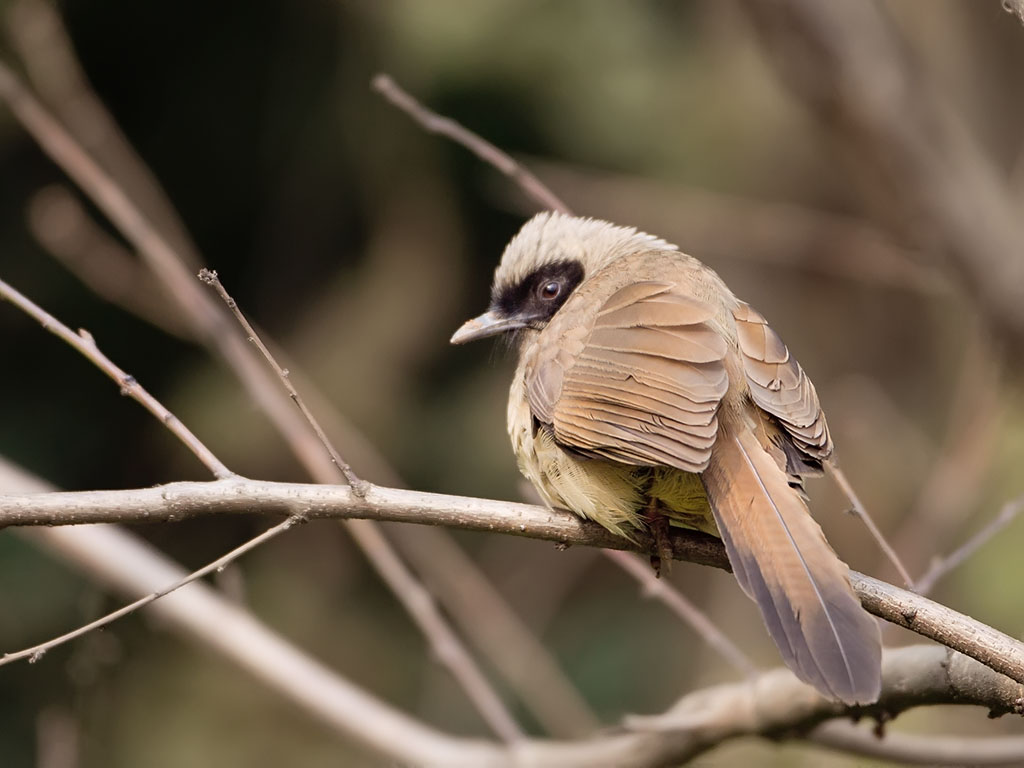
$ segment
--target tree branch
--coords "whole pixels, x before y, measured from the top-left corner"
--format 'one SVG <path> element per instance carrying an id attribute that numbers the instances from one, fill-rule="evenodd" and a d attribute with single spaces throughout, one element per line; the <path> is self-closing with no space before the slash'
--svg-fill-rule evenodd
<path id="1" fill-rule="evenodd" d="M 690 758 L 725 740 L 744 735 L 793 736 L 844 714 L 869 715 L 883 723 L 912 706 L 972 702 L 985 704 L 993 718 L 1007 713 L 1024 714 L 1024 687 L 949 649 L 931 646 L 913 646 L 885 651 L 883 659 L 883 682 L 881 696 L 876 704 L 860 708 L 850 708 L 825 698 L 800 682 L 788 671 L 774 670 L 763 674 L 751 682 L 717 686 L 688 694 L 664 714 L 649 717 L 627 717 L 626 726 L 639 730 L 685 734 L 689 744 L 680 750 L 682 758 Z"/>
<path id="2" fill-rule="evenodd" d="M 1018 345 L 1024 343 L 1024 235 L 1017 206 L 1003 177 L 958 116 L 942 101 L 879 4 L 862 0 L 741 0 L 741 5 L 752 20 L 768 59 L 777 67 L 780 82 L 805 103 L 850 152 L 858 170 L 869 169 L 880 172 L 909 212 L 900 219 L 907 228 L 920 227 L 914 234 L 952 262 L 992 326 Z"/>
<path id="3" fill-rule="evenodd" d="M 232 478 L 205 483 L 184 482 L 143 489 L 0 496 L 0 525 L 61 525 L 102 522 L 172 522 L 206 515 L 249 513 L 300 515 L 307 518 L 367 519 L 426 524 L 509 534 L 569 544 L 648 552 L 652 543 L 641 535 L 634 544 L 570 513 L 524 504 L 385 488 L 373 485 L 361 499 L 346 486 L 307 485 Z M 932 601 L 857 572 L 851 572 L 851 582 L 867 611 L 965 654 L 1019 682 L 1024 682 L 1024 644 L 986 625 Z M 726 569 L 729 563 L 720 539 L 696 532 L 674 531 L 672 539 L 675 558 Z"/>
<path id="4" fill-rule="evenodd" d="M 407 114 L 428 132 L 444 136 L 472 152 L 479 158 L 513 180 L 521 190 L 543 208 L 570 214 L 569 207 L 531 172 L 494 145 L 450 118 L 440 115 L 426 107 L 401 88 L 391 77 L 385 74 L 378 74 L 372 81 L 372 88 L 393 105 Z"/>
<path id="5" fill-rule="evenodd" d="M 824 723 L 809 734 L 807 739 L 812 743 L 848 754 L 854 754 L 906 764 L 934 766 L 943 765 L 978 768 L 982 766 L 1019 766 L 1024 764 L 1024 736 L 990 737 L 966 737 L 903 733 L 887 730 L 882 738 L 877 734 L 840 721 Z"/>

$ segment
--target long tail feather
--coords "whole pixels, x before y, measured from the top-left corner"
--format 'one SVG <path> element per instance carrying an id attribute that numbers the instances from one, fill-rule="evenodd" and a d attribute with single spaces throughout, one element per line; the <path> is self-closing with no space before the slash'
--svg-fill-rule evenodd
<path id="1" fill-rule="evenodd" d="M 865 612 L 850 585 L 848 568 L 830 547 L 799 493 L 789 485 L 787 476 L 748 428 L 722 429 L 703 477 L 712 509 L 739 584 L 758 605 L 766 625 L 785 662 L 797 676 L 826 695 L 851 704 L 877 701 L 880 690 L 881 642 L 877 622 Z"/>

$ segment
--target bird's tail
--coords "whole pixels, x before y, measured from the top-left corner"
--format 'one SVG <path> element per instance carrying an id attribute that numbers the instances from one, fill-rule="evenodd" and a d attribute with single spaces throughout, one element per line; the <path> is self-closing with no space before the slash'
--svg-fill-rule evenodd
<path id="1" fill-rule="evenodd" d="M 801 679 L 828 696 L 849 704 L 874 702 L 880 694 L 881 641 L 877 623 L 863 608 L 851 588 L 848 568 L 829 546 L 799 492 L 789 485 L 788 477 L 748 427 L 721 430 L 703 478 L 711 506 L 735 575 L 743 591 L 757 603 L 763 618 L 788 667 Z"/>

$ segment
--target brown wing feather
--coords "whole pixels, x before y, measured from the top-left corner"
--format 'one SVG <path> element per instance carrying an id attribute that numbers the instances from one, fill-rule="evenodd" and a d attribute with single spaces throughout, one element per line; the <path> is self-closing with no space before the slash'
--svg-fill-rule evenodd
<path id="1" fill-rule="evenodd" d="M 815 462 L 830 458 L 833 449 L 828 427 L 813 384 L 775 331 L 771 329 L 764 317 L 748 305 L 741 303 L 734 313 L 743 365 L 753 401 L 763 410 L 776 418 L 801 454 Z"/>
<path id="2" fill-rule="evenodd" d="M 715 308 L 682 292 L 674 282 L 640 281 L 615 291 L 590 317 L 577 350 L 570 344 L 557 345 L 563 352 L 538 361 L 526 384 L 532 413 L 543 422 L 553 425 L 556 441 L 584 454 L 638 466 L 665 465 L 697 473 L 706 467 L 717 432 L 717 408 L 729 385 L 724 362 L 727 346 L 723 338 L 708 325 Z"/>
<path id="3" fill-rule="evenodd" d="M 726 424 L 715 446 L 713 459 L 702 477 L 736 577 L 744 591 L 756 601 L 771 635 L 786 662 L 801 679 L 847 703 L 866 703 L 876 701 L 880 688 L 880 634 L 876 621 L 865 612 L 850 586 L 848 568 L 831 549 L 798 492 L 789 485 L 787 477 L 748 427 L 733 428 Z"/>

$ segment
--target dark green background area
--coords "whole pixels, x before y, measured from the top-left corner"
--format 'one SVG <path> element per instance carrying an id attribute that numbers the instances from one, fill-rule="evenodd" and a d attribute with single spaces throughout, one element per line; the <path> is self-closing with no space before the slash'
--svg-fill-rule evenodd
<path id="1" fill-rule="evenodd" d="M 202 254 L 256 325 L 278 344 L 303 391 L 352 424 L 334 435 L 357 470 L 379 479 L 378 461 L 350 439 L 360 432 L 411 488 L 516 499 L 521 487 L 505 434 L 504 408 L 513 357 L 498 344 L 451 348 L 447 340 L 459 323 L 485 307 L 493 266 L 533 205 L 505 179 L 460 148 L 427 134 L 369 90 L 371 76 L 385 70 L 427 104 L 472 128 L 533 167 L 576 211 L 651 230 L 706 261 L 778 328 L 817 384 L 847 471 L 916 574 L 979 527 L 1020 490 L 1024 419 L 1014 379 L 982 392 L 995 423 L 976 444 L 978 470 L 961 483 L 955 505 L 915 519 L 911 513 L 943 479 L 938 461 L 952 436 L 976 423 L 956 411 L 966 354 L 986 340 L 974 307 L 934 256 L 888 219 L 891 191 L 874 187 L 776 81 L 739 9 L 730 1 L 455 1 L 146 2 L 77 0 L 58 6 L 92 86 L 168 195 Z M 141 614 L 27 663 L 0 667 L 0 768 L 37 766 L 37 738 L 57 718 L 78 732 L 79 768 L 220 768 L 388 764 L 361 752 L 237 670 Z M 603 559 L 583 551 L 558 552 L 541 543 L 458 533 L 457 539 L 536 632 L 604 722 L 664 708 L 689 688 L 736 678 L 722 660 Z M 0 276 L 73 327 L 89 328 L 105 352 L 161 399 L 235 471 L 258 478 L 305 480 L 287 448 L 220 361 L 98 297 L 36 241 L 26 215 L 41 189 L 68 181 L 0 106 Z M 310 653 L 396 706 L 458 735 L 490 735 L 400 608 L 339 527 L 323 522 L 301 527 L 246 557 L 236 569 L 252 612 Z M 80 357 L 9 306 L 0 304 L 0 454 L 64 489 L 125 488 L 207 476 L 203 468 L 163 428 Z M 938 89 L 1006 174 L 1020 173 L 1024 31 L 991 0 L 897 0 L 883 4 Z M 10 531 L 0 531 L 0 654 L 43 641 L 122 603 Z M 1024 524 L 1016 524 L 940 585 L 935 597 L 1019 637 Z M 764 666 L 779 663 L 755 613 L 729 575 L 680 564 L 670 578 Z M 851 251 L 844 271 L 828 267 L 835 243 L 809 225 L 823 220 L 871 230 L 946 287 L 937 290 L 880 279 Z M 265 520 L 242 518 L 140 528 L 135 531 L 187 566 L 197 567 L 266 527 Z M 812 487 L 817 518 L 850 565 L 891 580 L 895 576 L 824 480 Z M 707 755 L 700 765 L 867 765 L 803 748 L 743 743 Z M 982 713 L 932 709 L 900 718 L 909 730 L 1011 733 L 1016 723 L 988 723 Z M 19 2 L 0 0 L 0 55 L 23 72 L 10 32 Z"/>

